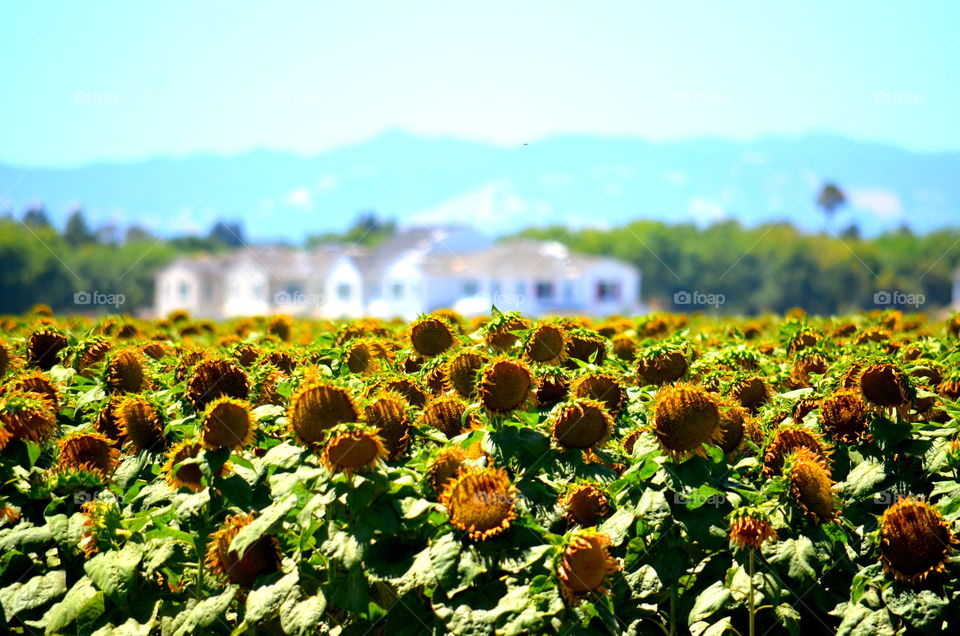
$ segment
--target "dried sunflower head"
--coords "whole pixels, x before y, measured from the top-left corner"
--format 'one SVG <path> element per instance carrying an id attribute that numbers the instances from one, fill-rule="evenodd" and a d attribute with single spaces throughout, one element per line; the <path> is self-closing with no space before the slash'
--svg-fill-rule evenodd
<path id="1" fill-rule="evenodd" d="M 480 468 L 461 471 L 445 485 L 440 501 L 448 509 L 451 524 L 468 533 L 469 538 L 482 541 L 497 535 L 508 529 L 512 520 L 516 518 L 516 502 L 518 491 L 511 483 L 505 469 Z"/>
<path id="2" fill-rule="evenodd" d="M 140 396 L 129 395 L 120 400 L 113 408 L 112 414 L 116 421 L 119 435 L 139 450 L 160 450 L 166 446 L 166 440 L 164 434 L 164 424 L 158 409 L 148 401 Z"/>
<path id="3" fill-rule="evenodd" d="M 811 451 L 818 459 L 824 468 L 829 470 L 829 457 L 831 450 L 822 440 L 821 436 L 815 432 L 801 425 L 790 425 L 778 427 L 766 448 L 763 471 L 767 476 L 773 476 L 781 474 L 787 456 L 792 452 L 800 448 L 805 448 Z"/>
<path id="4" fill-rule="evenodd" d="M 527 358 L 534 363 L 555 364 L 562 362 L 566 354 L 566 343 L 567 339 L 566 332 L 557 325 L 549 323 L 541 323 L 529 332 L 524 345 L 524 353 Z"/>
<path id="5" fill-rule="evenodd" d="M 61 361 L 61 352 L 68 347 L 68 341 L 66 337 L 60 330 L 52 328 L 42 328 L 32 333 L 27 340 L 27 360 L 29 364 L 44 371 L 48 371 Z"/>
<path id="6" fill-rule="evenodd" d="M 341 425 L 332 430 L 324 446 L 321 458 L 325 466 L 332 472 L 344 472 L 351 474 L 372 469 L 386 456 L 386 451 L 381 440 L 375 430 L 359 426 Z"/>
<path id="7" fill-rule="evenodd" d="M 65 471 L 76 471 L 80 470 L 99 474 L 103 479 L 109 479 L 118 465 L 119 451 L 113 447 L 112 440 L 98 433 L 76 433 L 59 441 L 59 458 L 58 469 Z"/>
<path id="8" fill-rule="evenodd" d="M 56 429 L 56 415 L 52 408 L 48 399 L 42 394 L 27 392 L 16 392 L 0 396 L 0 451 L 13 439 L 20 439 L 38 442 L 52 436 Z"/>
<path id="9" fill-rule="evenodd" d="M 514 312 L 508 312 L 497 315 L 484 325 L 484 339 L 487 345 L 496 352 L 503 353 L 514 347 L 519 342 L 520 336 L 515 332 L 522 332 L 530 329 L 531 325 L 529 321 L 518 313 Z"/>
<path id="10" fill-rule="evenodd" d="M 745 507 L 736 509 L 732 514 L 729 527 L 729 535 L 731 543 L 742 549 L 760 549 L 764 541 L 776 540 L 777 535 L 766 514 L 756 508 Z"/>
<path id="11" fill-rule="evenodd" d="M 359 412 L 350 393 L 347 389 L 325 382 L 316 382 L 300 387 L 291 398 L 288 414 L 291 429 L 302 443 L 310 445 L 320 442 L 329 430 L 339 423 L 354 422 L 359 421 Z"/>
<path id="12" fill-rule="evenodd" d="M 197 463 L 180 464 L 198 457 L 204 448 L 197 440 L 187 439 L 173 446 L 167 454 L 165 463 L 161 471 L 169 485 L 175 489 L 186 488 L 194 492 L 199 492 L 205 488 L 203 481 L 203 471 Z M 226 463 L 216 474 L 221 475 L 225 474 L 229 469 Z"/>
<path id="13" fill-rule="evenodd" d="M 527 403 L 535 386 L 532 372 L 521 361 L 504 357 L 498 357 L 483 368 L 479 385 L 479 392 L 480 400 L 484 407 L 493 413 L 505 413 L 522 407 Z"/>
<path id="14" fill-rule="evenodd" d="M 137 393 L 144 387 L 144 373 L 142 356 L 137 348 L 127 347 L 116 352 L 108 358 L 104 372 L 104 381 L 112 393 Z"/>
<path id="15" fill-rule="evenodd" d="M 577 369 L 578 365 L 573 360 L 590 363 L 591 362 L 597 366 L 603 365 L 606 355 L 606 340 L 595 331 L 579 327 L 568 330 L 568 340 L 567 349 L 568 359 L 563 365 L 570 369 Z"/>
<path id="16" fill-rule="evenodd" d="M 859 380 L 861 392 L 866 401 L 881 408 L 894 407 L 902 407 L 910 401 L 910 386 L 905 375 L 899 367 L 890 363 L 874 363 L 865 368 L 860 375 Z"/>
<path id="17" fill-rule="evenodd" d="M 463 349 L 451 355 L 445 364 L 446 375 L 454 390 L 465 398 L 471 398 L 476 395 L 477 387 L 477 377 L 481 368 L 489 362 L 489 356 L 481 352 L 469 349 Z"/>
<path id="18" fill-rule="evenodd" d="M 201 411 L 211 402 L 219 397 L 226 396 L 242 399 L 247 399 L 249 392 L 249 379 L 242 369 L 233 361 L 225 359 L 211 358 L 199 362 L 194 368 L 187 387 L 188 395 L 197 411 Z"/>
<path id="19" fill-rule="evenodd" d="M 420 422 L 424 425 L 439 430 L 449 439 L 454 437 L 479 424 L 477 417 L 473 411 L 468 412 L 468 404 L 456 396 L 448 395 L 432 399 L 424 408 L 420 416 Z"/>
<path id="20" fill-rule="evenodd" d="M 251 587 L 258 576 L 270 574 L 279 570 L 281 562 L 281 553 L 279 543 L 273 536 L 267 535 L 261 537 L 248 546 L 242 555 L 230 549 L 231 543 L 242 528 L 253 522 L 254 516 L 240 514 L 228 516 L 217 530 L 210 535 L 205 561 L 206 566 L 216 577 L 224 577 L 228 582 L 245 587 Z"/>
<path id="21" fill-rule="evenodd" d="M 608 372 L 590 372 L 582 375 L 572 382 L 570 390 L 575 397 L 591 399 L 603 403 L 610 414 L 615 418 L 619 416 L 627 400 L 626 388 L 618 379 Z"/>
<path id="22" fill-rule="evenodd" d="M 608 501 L 606 495 L 593 484 L 581 484 L 572 488 L 558 502 L 564 510 L 564 516 L 570 524 L 575 523 L 583 527 L 589 527 L 594 526 L 609 513 Z"/>
<path id="23" fill-rule="evenodd" d="M 818 524 L 834 520 L 837 516 L 836 501 L 833 491 L 833 484 L 828 468 L 824 467 L 821 457 L 805 447 L 798 447 L 788 457 L 786 474 L 791 486 L 794 499 L 803 512 Z"/>
<path id="24" fill-rule="evenodd" d="M 640 385 L 659 385 L 678 380 L 684 376 L 688 368 L 688 362 L 681 346 L 674 344 L 662 344 L 649 347 L 641 351 L 637 356 L 636 374 Z"/>
<path id="25" fill-rule="evenodd" d="M 592 531 L 579 531 L 570 537 L 563 549 L 557 569 L 562 595 L 573 604 L 586 595 L 592 593 L 606 593 L 609 578 L 620 569 L 619 563 L 609 555 L 607 547 L 611 541 L 606 534 Z"/>
<path id="26" fill-rule="evenodd" d="M 459 446 L 449 446 L 441 449 L 427 471 L 429 476 L 430 485 L 435 493 L 440 494 L 442 493 L 446 484 L 455 477 L 464 466 L 464 463 L 467 459 L 467 455 L 463 449 Z"/>
<path id="27" fill-rule="evenodd" d="M 674 385 L 664 385 L 658 390 L 653 408 L 654 420 L 654 433 L 664 451 L 675 458 L 687 457 L 692 454 L 702 454 L 704 443 L 719 444 L 723 435 L 718 400 L 702 388 L 691 384 L 679 383 Z"/>
<path id="28" fill-rule="evenodd" d="M 886 510 L 880 521 L 880 550 L 883 569 L 897 580 L 915 585 L 922 582 L 934 574 L 943 572 L 950 553 L 957 541 L 948 523 L 937 509 L 925 502 L 910 498 L 903 498 Z"/>
<path id="29" fill-rule="evenodd" d="M 411 325 L 410 334 L 410 340 L 413 347 L 421 356 L 430 357 L 440 355 L 452 347 L 455 342 L 454 331 L 446 321 L 436 317 L 426 316 L 418 319 Z"/>
<path id="30" fill-rule="evenodd" d="M 551 416 L 552 424 L 552 434 L 555 441 L 564 448 L 584 449 L 596 447 L 604 442 L 609 438 L 614 426 L 613 418 L 602 403 L 584 398 L 578 398 L 567 403 L 559 405 L 555 408 Z"/>
<path id="31" fill-rule="evenodd" d="M 252 407 L 248 402 L 227 396 L 222 396 L 209 403 L 204 411 L 202 419 L 201 441 L 204 447 L 210 450 L 215 450 L 221 448 L 239 449 L 251 443 L 254 437 L 255 425 L 251 412 Z"/>
<path id="32" fill-rule="evenodd" d="M 394 392 L 387 391 L 380 394 L 364 407 L 364 419 L 366 423 L 374 428 L 386 447 L 388 459 L 395 459 L 404 453 L 409 447 L 411 440 L 410 432 L 411 430 L 409 406 L 403 396 Z"/>
<path id="33" fill-rule="evenodd" d="M 859 392 L 851 389 L 840 389 L 823 401 L 820 410 L 820 423 L 834 441 L 845 443 L 854 443 L 869 438 L 867 406 L 863 400 Z"/>
<path id="34" fill-rule="evenodd" d="M 549 407 L 568 398 L 570 385 L 567 371 L 560 367 L 538 367 L 535 372 L 536 389 L 535 393 L 536 403 L 542 407 Z"/>

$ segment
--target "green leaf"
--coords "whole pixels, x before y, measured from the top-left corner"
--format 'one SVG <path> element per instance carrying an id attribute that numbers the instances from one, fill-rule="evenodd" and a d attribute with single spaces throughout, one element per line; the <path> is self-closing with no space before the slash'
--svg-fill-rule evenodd
<path id="1" fill-rule="evenodd" d="M 142 549 L 138 544 L 128 543 L 119 551 L 113 550 L 108 552 L 97 554 L 84 564 L 84 570 L 96 586 L 101 590 L 112 600 L 120 604 L 125 600 L 133 585 L 136 577 L 137 569 L 143 554 Z"/>
<path id="2" fill-rule="evenodd" d="M 273 616 L 296 588 L 299 578 L 299 572 L 295 570 L 284 576 L 274 583 L 267 585 L 262 585 L 249 593 L 246 604 L 245 622 L 255 624 Z"/>
<path id="3" fill-rule="evenodd" d="M 430 561 L 434 575 L 443 589 L 448 590 L 456 586 L 456 574 L 461 552 L 461 544 L 453 533 L 447 533 L 429 547 Z"/>
<path id="4" fill-rule="evenodd" d="M 36 527 L 22 520 L 18 525 L 11 529 L 0 530 L 0 554 L 13 550 L 19 550 L 26 553 L 32 551 L 42 552 L 53 538 L 51 530 L 45 526 Z"/>
<path id="5" fill-rule="evenodd" d="M 57 634 L 63 632 L 76 621 L 78 629 L 91 623 L 103 614 L 104 608 L 103 593 L 96 590 L 91 580 L 86 576 L 75 583 L 62 600 L 47 611 L 41 620 L 35 623 L 28 623 L 37 627 L 44 627 L 46 634 Z"/>
<path id="6" fill-rule="evenodd" d="M 732 600 L 732 595 L 729 589 L 724 586 L 722 581 L 716 581 L 702 592 L 697 598 L 688 616 L 688 621 L 691 624 L 704 620 L 723 608 Z"/>
<path id="7" fill-rule="evenodd" d="M 873 497 L 877 486 L 885 479 L 886 475 L 883 464 L 874 460 L 869 459 L 864 461 L 851 470 L 843 487 L 844 495 L 850 499 L 861 500 Z"/>
<path id="8" fill-rule="evenodd" d="M 893 614 L 901 617 L 907 622 L 918 629 L 928 632 L 940 631 L 949 603 L 948 599 L 939 596 L 931 590 L 916 590 L 899 584 L 895 584 L 885 588 L 882 593 L 882 598 L 888 610 Z"/>
<path id="9" fill-rule="evenodd" d="M 243 527 L 237 534 L 232 541 L 229 549 L 236 552 L 241 559 L 246 549 L 264 535 L 269 533 L 274 526 L 296 505 L 297 499 L 295 495 L 291 494 L 265 508 L 261 512 L 251 523 Z"/>
<path id="10" fill-rule="evenodd" d="M 635 571 L 627 574 L 625 578 L 631 590 L 631 598 L 638 600 L 642 600 L 657 596 L 661 593 L 663 587 L 655 568 L 648 564 L 644 564 Z"/>
<path id="11" fill-rule="evenodd" d="M 861 604 L 854 604 L 849 606 L 843 615 L 843 619 L 837 631 L 837 636 L 893 636 L 897 633 L 891 620 L 891 615 L 885 609 L 873 610 Z"/>
<path id="12" fill-rule="evenodd" d="M 326 606 L 326 599 L 318 589 L 316 595 L 298 601 L 293 595 L 281 607 L 280 616 L 281 626 L 286 634 L 297 636 L 304 636 L 322 632 L 317 628 L 321 622 Z"/>
<path id="13" fill-rule="evenodd" d="M 8 622 L 22 611 L 38 608 L 67 593 L 66 574 L 63 570 L 55 570 L 42 575 L 33 577 L 24 583 L 16 582 L 0 590 L 0 605 Z"/>
<path id="14" fill-rule="evenodd" d="M 769 561 L 786 567 L 788 575 L 793 579 L 806 584 L 814 580 L 820 565 L 818 561 L 816 551 L 812 542 L 808 537 L 801 536 L 796 539 L 787 539 L 777 544 L 775 548 L 775 553 Z"/>
<path id="15" fill-rule="evenodd" d="M 628 534 L 636 518 L 634 511 L 628 508 L 622 508 L 617 511 L 600 525 L 599 531 L 605 533 L 609 536 L 612 545 L 617 545 L 621 544 Z"/>
<path id="16" fill-rule="evenodd" d="M 174 636 L 182 636 L 202 632 L 199 628 L 208 627 L 221 618 L 229 607 L 237 592 L 237 587 L 231 585 L 225 592 L 217 596 L 209 597 L 197 604 L 179 621 Z"/>

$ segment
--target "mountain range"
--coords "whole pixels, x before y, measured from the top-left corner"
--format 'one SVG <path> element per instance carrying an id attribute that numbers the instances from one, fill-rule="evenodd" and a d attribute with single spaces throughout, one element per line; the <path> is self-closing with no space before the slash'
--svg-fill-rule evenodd
<path id="1" fill-rule="evenodd" d="M 142 226 L 162 236 L 206 232 L 217 219 L 242 222 L 249 241 L 300 241 L 308 236 L 348 228 L 359 212 L 372 211 L 405 225 L 467 223 L 497 236 L 531 226 L 614 227 L 639 218 L 705 224 L 732 218 L 747 226 L 782 220 L 809 231 L 836 230 L 856 224 L 864 236 L 905 226 L 919 233 L 958 224 L 960 213 L 960 153 L 923 153 L 823 134 L 792 138 L 766 138 L 745 142 L 717 139 L 657 142 L 633 138 L 562 136 L 515 146 L 501 146 L 457 139 L 423 137 L 391 131 L 360 143 L 311 156 L 271 150 L 256 150 L 234 156 L 203 155 L 57 168 L 0 165 L 0 207 L 18 215 L 28 206 L 42 203 L 52 221 L 61 227 L 71 208 L 81 206 L 90 225 Z M 835 181 L 847 195 L 848 205 L 828 221 L 815 205 L 816 192 L 824 181 Z"/>

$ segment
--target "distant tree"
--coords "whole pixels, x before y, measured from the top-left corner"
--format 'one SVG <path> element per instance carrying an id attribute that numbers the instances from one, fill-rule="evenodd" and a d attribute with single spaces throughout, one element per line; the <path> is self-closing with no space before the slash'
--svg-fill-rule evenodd
<path id="1" fill-rule="evenodd" d="M 72 212 L 68 218 L 63 235 L 68 245 L 75 247 L 90 244 L 96 242 L 96 237 L 90 230 L 87 224 L 81 209 L 77 208 Z"/>
<path id="2" fill-rule="evenodd" d="M 125 235 L 125 242 L 126 244 L 139 242 L 153 240 L 153 235 L 147 230 L 137 225 L 133 225 L 128 228 Z"/>
<path id="3" fill-rule="evenodd" d="M 244 233 L 241 223 L 229 223 L 222 221 L 217 221 L 211 230 L 208 236 L 210 240 L 228 247 L 235 248 L 245 246 Z"/>
<path id="4" fill-rule="evenodd" d="M 861 240 L 861 233 L 859 228 L 856 223 L 851 223 L 839 234 L 840 238 L 846 240 Z"/>
<path id="5" fill-rule="evenodd" d="M 23 219 L 24 224 L 34 228 L 47 228 L 52 227 L 43 205 L 36 205 L 28 208 L 25 213 Z"/>
<path id="6" fill-rule="evenodd" d="M 835 184 L 831 182 L 827 182 L 820 189 L 817 199 L 817 205 L 824 213 L 828 220 L 832 218 L 836 211 L 847 204 L 847 199 L 845 193 Z"/>
<path id="7" fill-rule="evenodd" d="M 396 233 L 396 221 L 383 219 L 373 210 L 365 210 L 358 215 L 350 228 L 341 234 L 330 232 L 309 237 L 305 243 L 308 248 L 323 244 L 336 243 L 345 243 L 372 247 L 382 242 Z"/>

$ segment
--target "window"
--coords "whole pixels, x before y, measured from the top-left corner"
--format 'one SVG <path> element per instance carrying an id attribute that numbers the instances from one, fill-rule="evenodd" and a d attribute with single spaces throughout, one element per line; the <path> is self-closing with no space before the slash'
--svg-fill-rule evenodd
<path id="1" fill-rule="evenodd" d="M 343 301 L 349 301 L 351 297 L 352 290 L 350 285 L 346 283 L 339 283 L 336 288 L 336 293 L 338 300 Z"/>
<path id="2" fill-rule="evenodd" d="M 479 291 L 479 285 L 477 281 L 473 280 L 469 280 L 464 283 L 463 288 L 463 294 L 466 296 L 472 296 L 476 295 Z"/>
<path id="3" fill-rule="evenodd" d="M 391 295 L 393 299 L 401 299 L 403 296 L 403 283 L 392 283 L 390 286 Z"/>
<path id="4" fill-rule="evenodd" d="M 184 301 L 188 299 L 190 288 L 189 284 L 182 282 L 179 286 L 179 291 L 180 299 Z"/>
<path id="5" fill-rule="evenodd" d="M 538 281 L 535 285 L 535 295 L 538 300 L 548 300 L 554 297 L 554 286 L 552 282 L 548 281 Z"/>
<path id="6" fill-rule="evenodd" d="M 606 302 L 615 301 L 620 299 L 621 287 L 619 282 L 607 281 L 599 281 L 596 286 L 596 297 L 599 302 Z"/>
<path id="7" fill-rule="evenodd" d="M 303 290 L 302 286 L 296 283 L 289 283 L 285 285 L 283 290 L 286 295 L 291 298 L 295 298 L 303 295 Z"/>

